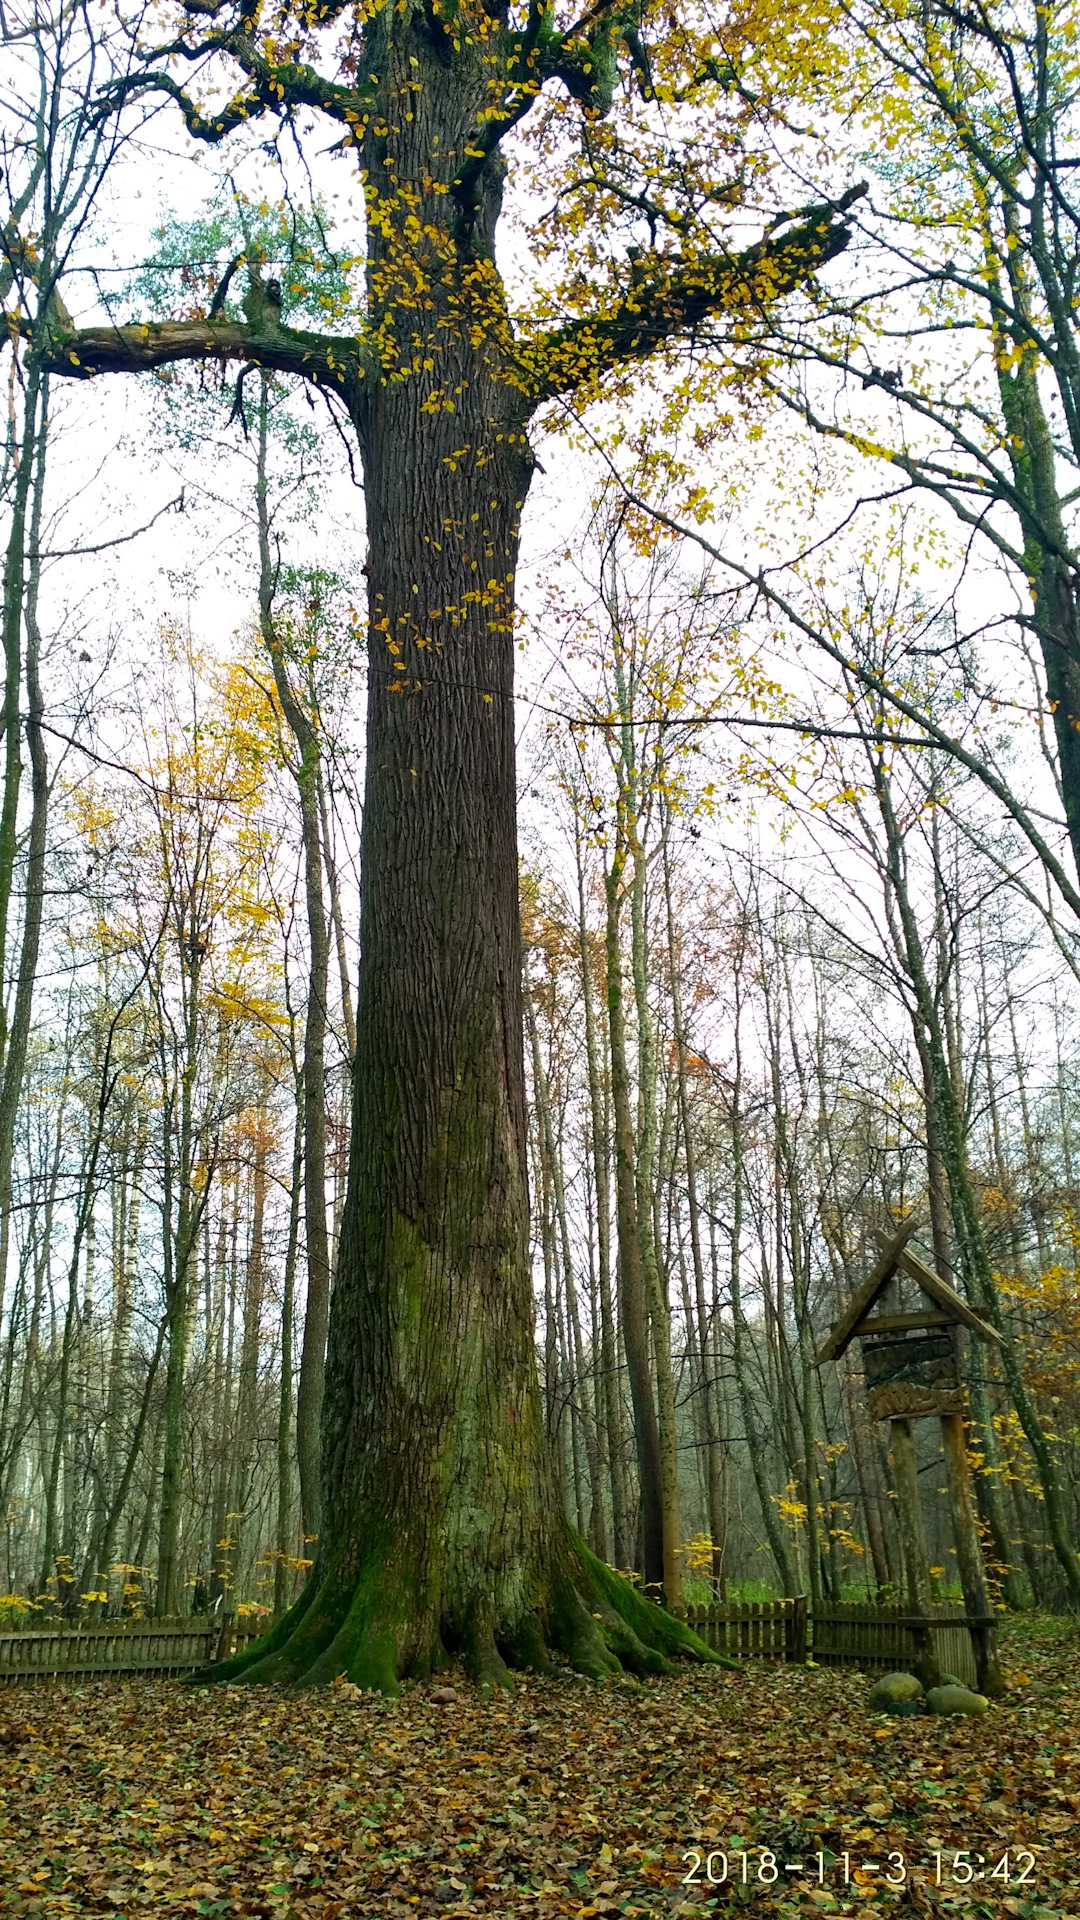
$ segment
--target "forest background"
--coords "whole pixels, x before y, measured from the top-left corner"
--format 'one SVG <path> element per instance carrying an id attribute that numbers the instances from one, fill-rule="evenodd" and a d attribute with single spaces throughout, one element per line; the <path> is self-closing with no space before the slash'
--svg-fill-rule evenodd
<path id="1" fill-rule="evenodd" d="M 902 1584 L 888 1452 L 865 1412 L 857 1357 L 821 1373 L 812 1355 L 876 1251 L 874 1231 L 918 1208 L 926 1251 L 1002 1332 L 1001 1360 L 972 1352 L 972 1446 L 984 1543 L 1002 1603 L 1062 1606 L 1080 1597 L 1080 1295 L 1077 1277 L 1077 781 L 1074 757 L 1076 407 L 1073 8 L 886 6 L 774 18 L 751 8 L 658 22 L 650 81 L 630 63 L 618 144 L 599 111 L 574 149 L 559 96 L 516 128 L 500 261 L 516 312 L 573 317 L 596 284 L 684 230 L 699 183 L 655 158 L 694 85 L 711 139 L 732 160 L 731 245 L 752 246 L 788 209 L 847 218 L 845 250 L 786 297 L 687 321 L 658 359 L 580 385 L 539 417 L 521 569 L 517 716 L 533 1255 L 543 1407 L 568 1515 L 602 1560 L 645 1577 L 652 1502 L 669 1598 L 766 1591 L 839 1598 Z M 185 141 L 176 118 L 140 97 L 119 117 L 99 110 L 154 21 L 26 9 L 6 13 L 4 286 L 7 339 L 4 781 L 0 815 L 0 1271 L 0 1472 L 6 1613 L 284 1608 L 319 1537 L 318 1419 L 348 1148 L 362 785 L 364 547 L 354 531 L 358 479 L 334 404 L 275 368 L 176 364 L 128 381 L 67 382 L 56 361 L 69 328 L 248 315 L 269 296 L 290 328 L 355 326 L 362 209 L 334 153 L 261 128 L 225 152 Z M 940 1590 L 956 1584 L 936 1444 L 924 1436 L 923 1479 Z"/>

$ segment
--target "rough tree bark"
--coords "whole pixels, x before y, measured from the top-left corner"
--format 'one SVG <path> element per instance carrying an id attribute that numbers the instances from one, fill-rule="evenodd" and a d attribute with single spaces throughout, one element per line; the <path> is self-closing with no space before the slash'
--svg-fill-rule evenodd
<path id="1" fill-rule="evenodd" d="M 591 115 L 609 107 L 621 45 L 634 45 L 636 26 L 603 4 L 565 35 L 538 5 L 520 27 L 503 5 L 373 8 L 350 61 L 354 86 L 292 58 L 280 14 L 234 20 L 221 0 L 194 0 L 171 47 L 149 55 L 141 79 L 117 90 L 117 105 L 136 88 L 172 95 L 195 136 L 215 142 L 258 113 L 312 110 L 339 121 L 362 166 L 368 214 L 366 332 L 354 340 L 283 328 L 275 285 L 250 270 L 244 323 L 212 311 L 205 321 L 73 330 L 58 341 L 51 370 L 78 377 L 189 358 L 261 364 L 333 388 L 348 408 L 362 455 L 368 525 L 369 691 L 361 937 L 351 1161 L 328 1348 L 323 1424 L 324 1527 L 311 1577 L 297 1605 L 257 1648 L 218 1669 L 218 1676 L 319 1683 L 341 1675 L 388 1690 L 460 1650 L 481 1684 L 504 1680 L 507 1661 L 543 1669 L 553 1648 L 587 1674 L 663 1667 L 672 1652 L 710 1657 L 702 1643 L 595 1560 L 562 1518 L 543 1428 L 535 1364 L 527 1223 L 525 1114 L 515 807 L 513 590 L 521 510 L 533 466 L 526 426 L 538 404 L 652 352 L 721 308 L 753 313 L 845 246 L 844 203 L 801 212 L 742 255 L 701 251 L 628 263 L 625 289 L 547 336 L 515 340 L 493 256 L 504 170 L 498 141 L 556 76 Z M 171 54 L 203 51 L 241 70 L 230 104 L 204 114 L 166 70 Z M 314 17 L 332 28 L 340 9 L 329 0 Z M 306 13 L 296 43 L 319 33 Z"/>

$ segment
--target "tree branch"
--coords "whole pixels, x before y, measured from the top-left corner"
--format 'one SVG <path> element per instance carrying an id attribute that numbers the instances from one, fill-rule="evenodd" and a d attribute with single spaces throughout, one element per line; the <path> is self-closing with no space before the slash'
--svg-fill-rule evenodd
<path id="1" fill-rule="evenodd" d="M 215 145 L 237 127 L 267 111 L 280 114 L 298 105 L 320 110 L 350 128 L 359 127 L 378 96 L 379 76 L 371 73 L 367 85 L 355 88 L 323 78 L 311 65 L 290 61 L 274 62 L 260 52 L 251 36 L 242 32 L 223 32 L 193 45 L 182 39 L 154 50 L 151 59 L 174 57 L 197 60 L 212 52 L 222 52 L 232 57 L 251 83 L 249 91 L 239 94 L 224 107 L 204 112 L 181 85 L 166 72 L 154 69 L 122 78 L 103 91 L 102 98 L 113 109 L 140 92 L 156 92 L 170 97 L 180 108 L 190 134 Z"/>
<path id="2" fill-rule="evenodd" d="M 28 558 L 42 562 L 67 558 L 93 556 L 130 543 L 152 529 L 159 519 L 170 511 L 184 512 L 185 497 L 183 489 L 180 494 L 157 511 L 149 521 L 129 532 L 100 543 L 66 550 L 42 550 L 30 549 Z"/>
<path id="3" fill-rule="evenodd" d="M 71 378 L 91 378 L 107 372 L 144 372 L 177 361 L 236 360 L 299 378 L 341 393 L 352 411 L 361 394 L 360 382 L 378 376 L 379 362 L 367 340 L 309 333 L 281 326 L 224 321 L 167 321 L 156 323 L 80 328 L 55 339 L 45 362 L 48 372 Z"/>
<path id="4" fill-rule="evenodd" d="M 531 396 L 537 404 L 579 387 L 619 364 L 645 358 L 669 340 L 691 333 L 704 321 L 721 311 L 756 314 L 802 283 L 847 247 L 851 230 L 843 215 L 867 189 L 863 183 L 848 190 L 839 200 L 789 216 L 801 223 L 779 237 L 774 232 L 740 254 L 704 255 L 692 260 L 660 258 L 636 262 L 630 285 L 609 311 L 583 316 L 524 345 L 521 360 Z"/>
<path id="5" fill-rule="evenodd" d="M 1017 796 L 988 763 L 966 747 L 881 674 L 850 657 L 823 631 L 804 618 L 789 600 L 768 581 L 763 569 L 754 571 L 718 549 L 699 529 L 676 520 L 629 487 L 608 457 L 608 465 L 626 500 L 677 536 L 690 541 L 725 568 L 741 577 L 785 617 L 791 627 L 810 640 L 862 686 L 927 735 L 926 744 L 933 744 L 975 776 L 997 799 L 1034 851 L 1071 911 L 1080 919 L 1080 892 Z"/>

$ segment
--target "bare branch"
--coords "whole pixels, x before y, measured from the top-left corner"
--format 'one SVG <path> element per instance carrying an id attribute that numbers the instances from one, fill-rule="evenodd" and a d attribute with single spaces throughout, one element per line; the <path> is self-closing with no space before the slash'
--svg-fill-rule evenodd
<path id="1" fill-rule="evenodd" d="M 67 550 L 29 550 L 28 559 L 44 561 L 96 555 L 133 541 L 149 531 L 161 517 L 174 510 L 184 512 L 184 494 L 183 489 L 180 494 L 160 508 L 149 521 L 127 533 L 101 543 Z"/>

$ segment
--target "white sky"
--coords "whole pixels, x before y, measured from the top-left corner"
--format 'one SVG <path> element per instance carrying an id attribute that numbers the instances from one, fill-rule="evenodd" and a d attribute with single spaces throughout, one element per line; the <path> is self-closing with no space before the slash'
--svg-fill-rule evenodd
<path id="1" fill-rule="evenodd" d="M 96 558 L 61 561 L 48 574 L 51 631 L 64 636 L 76 682 L 92 683 L 110 646 L 115 648 L 120 683 L 163 619 L 186 619 L 200 640 L 224 653 L 252 619 L 255 579 L 250 470 L 242 457 L 206 459 L 162 446 L 151 383 L 115 375 L 82 385 L 54 382 L 55 437 L 50 470 L 51 522 L 45 543 L 52 550 L 103 542 L 142 526 L 184 490 L 187 511 L 159 518 L 152 531 Z M 576 544 L 599 469 L 562 437 L 533 435 L 545 471 L 535 477 L 525 516 L 519 596 L 531 641 L 519 664 L 526 832 L 557 857 L 557 839 L 527 792 L 535 734 L 534 703 L 565 706 L 571 693 L 545 634 L 535 634 L 543 580 L 558 571 L 563 550 Z M 109 284 L 151 254 L 153 228 L 168 217 L 195 218 L 222 183 L 220 156 L 186 141 L 175 115 L 166 109 L 118 165 L 76 266 L 96 269 Z M 844 517 L 857 490 L 867 489 L 867 472 L 836 458 L 826 509 L 809 504 L 799 468 L 821 457 L 790 420 L 771 423 L 765 441 L 733 446 L 739 496 L 725 507 L 724 523 L 733 551 L 749 565 L 771 564 Z M 318 511 L 311 525 L 294 530 L 288 558 L 298 562 L 319 560 L 358 573 L 362 552 L 362 504 L 334 435 L 327 433 Z M 335 221 L 335 239 L 359 249 L 356 162 L 326 155 L 332 141 L 321 133 L 308 145 L 310 176 Z M 726 847 L 753 833 L 780 858 L 777 808 L 740 800 L 703 827 L 698 854 L 704 871 L 722 865 Z M 1002 606 L 1001 574 L 979 561 L 969 571 L 962 595 L 973 622 Z M 280 197 L 281 180 L 254 142 L 246 160 L 231 151 L 232 177 L 247 193 Z M 778 673 L 800 703 L 821 685 L 820 662 L 784 647 Z M 853 927 L 866 921 L 858 864 L 848 852 L 837 855 L 850 898 L 834 903 Z M 78 320 L 96 317 L 93 277 L 81 270 L 64 282 L 66 302 Z M 925 569 L 926 590 L 937 594 L 955 577 L 956 530 L 941 522 L 949 565 Z M 810 835 L 797 828 L 784 856 L 822 869 Z M 1037 754 L 1025 750 L 1025 774 L 1041 804 L 1053 804 Z M 862 530 L 841 544 L 829 567 L 837 573 L 862 544 Z M 290 159 L 288 188 L 302 204 L 310 188 L 298 163 Z M 717 495 L 726 500 L 733 474 L 713 462 Z M 54 657 L 47 697 L 60 698 L 65 674 Z M 1015 665 L 998 649 L 993 670 L 1011 676 Z M 509 238 L 511 272 L 520 269 L 519 239 Z M 643 384 L 639 405 L 652 405 Z"/>

